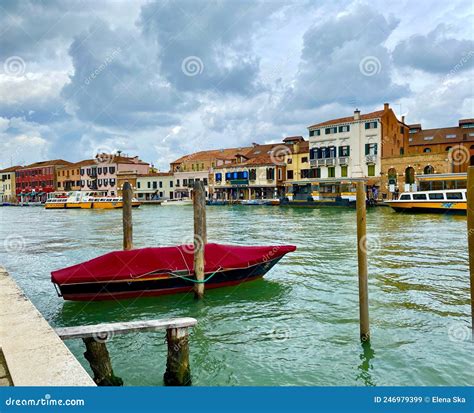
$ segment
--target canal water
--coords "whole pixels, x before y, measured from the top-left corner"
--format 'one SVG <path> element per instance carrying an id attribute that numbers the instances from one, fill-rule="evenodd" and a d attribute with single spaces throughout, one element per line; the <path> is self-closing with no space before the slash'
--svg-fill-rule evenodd
<path id="1" fill-rule="evenodd" d="M 470 317 L 466 218 L 440 215 L 400 215 L 385 207 L 369 211 L 367 221 L 369 240 L 369 286 L 372 341 L 370 346 L 361 346 L 359 339 L 355 210 L 338 209 L 304 209 L 256 206 L 208 207 L 208 241 L 243 245 L 296 244 L 297 251 L 287 256 L 261 280 L 207 292 L 204 301 L 196 302 L 191 294 L 93 303 L 65 302 L 57 296 L 49 278 L 52 271 L 122 247 L 121 211 L 67 210 L 46 210 L 36 207 L 0 207 L 0 264 L 6 267 L 53 327 L 186 316 L 195 317 L 199 321 L 190 338 L 193 385 L 472 385 L 474 377 L 474 353 L 469 331 Z M 166 353 L 163 333 L 139 333 L 114 337 L 108 345 L 116 374 L 128 385 L 162 385 Z M 192 239 L 192 207 L 177 207 L 144 206 L 133 211 L 135 247 L 189 243 Z M 82 340 L 71 340 L 66 343 L 87 369 Z"/>

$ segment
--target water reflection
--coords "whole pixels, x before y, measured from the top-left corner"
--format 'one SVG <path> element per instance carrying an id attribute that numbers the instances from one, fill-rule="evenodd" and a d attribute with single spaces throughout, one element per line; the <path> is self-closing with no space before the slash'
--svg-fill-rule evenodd
<path id="1" fill-rule="evenodd" d="M 374 381 L 370 372 L 374 368 L 370 361 L 375 358 L 375 352 L 371 346 L 370 341 L 362 342 L 362 352 L 359 357 L 362 362 L 358 367 L 360 373 L 356 377 L 356 381 L 361 381 L 367 386 L 374 386 L 376 385 Z"/>

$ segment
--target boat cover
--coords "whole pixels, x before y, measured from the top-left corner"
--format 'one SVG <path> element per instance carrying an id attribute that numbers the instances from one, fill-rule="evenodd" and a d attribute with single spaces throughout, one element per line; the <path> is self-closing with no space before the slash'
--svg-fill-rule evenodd
<path id="1" fill-rule="evenodd" d="M 51 272 L 53 282 L 59 285 L 99 281 L 125 280 L 138 277 L 143 278 L 156 276 L 156 272 L 176 272 L 185 271 L 193 275 L 194 250 L 193 245 L 182 245 L 178 246 L 136 249 L 125 251 L 114 251 L 82 263 Z M 293 251 L 297 248 L 291 245 L 275 246 L 235 246 L 210 243 L 205 245 L 205 273 L 211 273 L 225 269 L 236 269 L 245 268 L 281 257 L 287 253 Z"/>

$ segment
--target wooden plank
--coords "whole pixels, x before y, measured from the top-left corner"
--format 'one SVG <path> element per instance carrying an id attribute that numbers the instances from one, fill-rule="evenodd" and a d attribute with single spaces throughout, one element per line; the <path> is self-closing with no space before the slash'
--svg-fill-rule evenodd
<path id="1" fill-rule="evenodd" d="M 89 325 L 70 327 L 59 328 L 55 329 L 57 335 L 63 340 L 76 338 L 99 337 L 109 334 L 111 335 L 124 334 L 135 332 L 151 331 L 192 327 L 197 324 L 197 320 L 193 318 L 185 317 L 183 318 L 152 320 L 136 321 L 120 323 L 105 323 L 93 325 Z"/>

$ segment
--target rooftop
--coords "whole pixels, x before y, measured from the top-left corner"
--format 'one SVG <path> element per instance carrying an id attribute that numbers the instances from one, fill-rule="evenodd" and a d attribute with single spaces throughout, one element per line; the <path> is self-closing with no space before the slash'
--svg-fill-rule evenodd
<path id="1" fill-rule="evenodd" d="M 312 125 L 307 128 L 309 129 L 332 125 L 336 125 L 336 124 L 353 122 L 355 120 L 353 114 L 352 116 L 344 117 L 330 120 Z M 367 120 L 376 118 L 380 118 L 384 113 L 384 110 L 378 110 L 380 111 L 376 111 L 364 114 L 360 114 L 360 120 Z"/>
<path id="2" fill-rule="evenodd" d="M 0 173 L 14 172 L 22 167 L 18 165 L 16 166 L 12 166 L 8 168 L 1 170 L 0 169 Z"/>
<path id="3" fill-rule="evenodd" d="M 62 159 L 58 159 L 54 160 L 42 161 L 34 163 L 24 166 L 18 169 L 27 169 L 45 167 L 51 166 L 68 165 L 72 165 L 72 163 L 68 161 L 66 161 Z"/>

